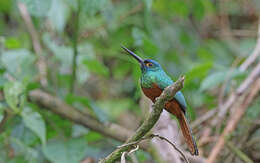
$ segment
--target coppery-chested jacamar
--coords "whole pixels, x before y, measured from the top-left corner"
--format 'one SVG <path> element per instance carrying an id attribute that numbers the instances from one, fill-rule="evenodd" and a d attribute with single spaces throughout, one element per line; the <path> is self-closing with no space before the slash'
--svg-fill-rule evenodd
<path id="1" fill-rule="evenodd" d="M 156 97 L 160 96 L 163 90 L 170 85 L 174 83 L 170 77 L 166 74 L 159 63 L 155 61 L 150 59 L 146 59 L 144 60 L 128 49 L 122 46 L 122 48 L 138 61 L 140 64 L 142 73 L 141 78 L 141 87 L 145 95 L 155 103 Z M 184 137 L 187 144 L 192 155 L 198 155 L 198 151 L 196 143 L 192 135 L 192 132 L 189 126 L 185 116 L 187 105 L 184 97 L 180 90 L 176 94 L 172 100 L 166 103 L 165 108 L 167 111 L 176 116 L 178 120 Z"/>

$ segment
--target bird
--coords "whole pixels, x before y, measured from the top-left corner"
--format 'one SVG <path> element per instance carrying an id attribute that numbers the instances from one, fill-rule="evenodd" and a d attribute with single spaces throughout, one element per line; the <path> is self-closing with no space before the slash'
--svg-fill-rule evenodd
<path id="1" fill-rule="evenodd" d="M 129 54 L 139 62 L 141 70 L 141 79 L 140 77 L 141 88 L 146 97 L 148 97 L 154 104 L 155 102 L 157 97 L 159 97 L 165 88 L 173 84 L 174 82 L 165 72 L 160 64 L 154 60 L 150 59 L 143 59 L 127 48 L 122 45 L 120 46 Z M 189 151 L 190 151 L 191 155 L 199 155 L 199 153 L 196 142 L 193 136 L 192 135 L 192 131 L 190 127 L 189 126 L 188 121 L 186 118 L 186 112 L 187 106 L 185 98 L 181 91 L 178 91 L 172 100 L 168 101 L 165 105 L 165 110 L 174 115 L 177 119 L 186 143 L 187 143 Z"/>

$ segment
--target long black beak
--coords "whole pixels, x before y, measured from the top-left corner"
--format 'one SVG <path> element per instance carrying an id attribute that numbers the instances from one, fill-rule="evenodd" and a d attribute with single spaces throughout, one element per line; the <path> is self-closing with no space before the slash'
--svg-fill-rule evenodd
<path id="1" fill-rule="evenodd" d="M 143 59 L 130 50 L 125 47 L 121 45 L 121 47 L 133 57 L 142 65 L 140 66 L 144 66 L 144 62 Z"/>

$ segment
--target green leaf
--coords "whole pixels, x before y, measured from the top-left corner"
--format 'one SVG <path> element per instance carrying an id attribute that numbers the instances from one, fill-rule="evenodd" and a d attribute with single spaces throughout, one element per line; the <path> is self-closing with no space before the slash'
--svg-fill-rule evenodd
<path id="1" fill-rule="evenodd" d="M 99 75 L 106 76 L 110 75 L 109 74 L 108 68 L 99 61 L 97 60 L 84 60 L 83 63 L 85 64 L 89 71 L 93 72 Z"/>
<path id="2" fill-rule="evenodd" d="M 62 32 L 66 24 L 67 18 L 68 20 L 69 12 L 69 8 L 66 3 L 62 0 L 52 0 L 52 2 L 51 7 L 48 14 L 48 18 L 54 27 L 57 31 Z"/>
<path id="3" fill-rule="evenodd" d="M 22 109 L 26 100 L 26 96 L 24 90 L 25 92 L 25 87 L 22 83 L 18 82 L 9 82 L 4 85 L 4 93 L 7 104 L 9 105 L 11 109 L 17 113 Z"/>
<path id="4" fill-rule="evenodd" d="M 5 42 L 5 47 L 8 49 L 16 49 L 21 47 L 21 43 L 17 38 L 13 37 L 10 37 L 6 39 Z"/>
<path id="5" fill-rule="evenodd" d="M 96 132 L 91 131 L 89 132 L 88 133 L 85 137 L 86 138 L 88 142 L 95 142 L 105 137 L 100 134 Z"/>
<path id="6" fill-rule="evenodd" d="M 193 67 L 188 73 L 187 71 L 186 78 L 187 78 L 185 82 L 186 84 L 190 84 L 194 79 L 197 79 L 202 80 L 208 73 L 211 68 L 212 68 L 213 64 L 212 62 L 206 62 L 204 63 L 198 64 L 194 66 Z"/>
<path id="7" fill-rule="evenodd" d="M 36 75 L 36 71 L 35 64 L 36 57 L 29 51 L 25 49 L 20 49 L 18 50 L 14 50 L 4 51 L 2 55 L 1 56 L 1 61 L 3 64 L 3 65 L 12 76 L 19 79 L 29 78 L 33 78 L 34 75 Z"/>
<path id="8" fill-rule="evenodd" d="M 21 114 L 23 121 L 27 127 L 33 131 L 40 139 L 43 144 L 47 143 L 46 142 L 46 130 L 45 123 L 41 115 L 37 112 L 33 110 L 28 106 L 26 106 L 23 110 Z"/>
<path id="9" fill-rule="evenodd" d="M 25 4 L 29 12 L 32 16 L 40 17 L 47 16 L 48 12 L 48 11 L 50 8 L 51 4 L 51 0 L 18 0 L 21 2 Z"/>
<path id="10" fill-rule="evenodd" d="M 81 5 L 82 11 L 86 13 L 86 14 L 90 16 L 94 16 L 97 12 L 102 10 L 103 8 L 104 10 L 104 6 L 106 6 L 108 2 L 107 0 L 81 0 Z"/>
<path id="11" fill-rule="evenodd" d="M 18 151 L 15 152 L 17 152 L 24 156 L 28 163 L 37 163 L 37 158 L 39 157 L 38 152 L 34 149 L 28 146 L 18 139 L 14 138 L 11 138 L 12 145 L 13 144 L 15 144 L 17 148 Z"/>
<path id="12" fill-rule="evenodd" d="M 87 149 L 87 144 L 85 140 L 83 139 L 72 139 L 66 142 L 61 140 L 57 140 L 50 142 L 48 142 L 46 146 L 43 147 L 43 152 L 45 156 L 46 156 L 48 160 L 54 163 L 77 163 L 81 161 L 85 155 L 86 147 Z"/>
<path id="13" fill-rule="evenodd" d="M 231 72 L 226 71 L 222 71 L 216 72 L 210 75 L 203 80 L 201 84 L 200 90 L 202 91 L 214 88 L 223 82 L 224 82 L 225 79 L 227 79 L 227 75 L 229 75 L 229 78 L 232 79 L 235 77 L 245 74 L 237 69 L 236 69 Z"/>

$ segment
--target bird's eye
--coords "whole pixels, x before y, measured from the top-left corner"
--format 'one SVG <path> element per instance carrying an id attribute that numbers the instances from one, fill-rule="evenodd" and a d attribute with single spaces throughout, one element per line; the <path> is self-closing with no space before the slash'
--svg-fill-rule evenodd
<path id="1" fill-rule="evenodd" d="M 153 64 L 149 62 L 145 64 L 147 65 L 145 66 L 149 67 L 152 67 L 153 65 Z"/>

